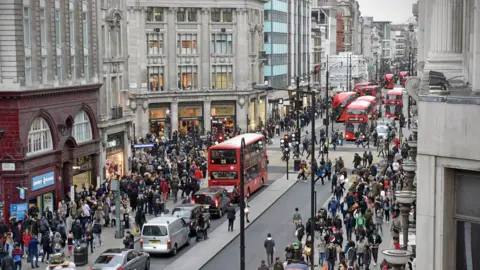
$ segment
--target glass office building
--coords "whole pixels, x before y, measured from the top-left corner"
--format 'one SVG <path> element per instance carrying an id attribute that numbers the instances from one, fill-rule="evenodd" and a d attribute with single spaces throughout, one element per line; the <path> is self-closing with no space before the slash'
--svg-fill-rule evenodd
<path id="1" fill-rule="evenodd" d="M 264 47 L 267 57 L 267 62 L 264 68 L 264 80 L 269 82 L 270 85 L 276 87 L 287 87 L 288 83 L 288 32 L 289 28 L 288 19 L 288 13 L 289 7 L 288 0 L 272 0 L 265 4 L 264 9 Z"/>

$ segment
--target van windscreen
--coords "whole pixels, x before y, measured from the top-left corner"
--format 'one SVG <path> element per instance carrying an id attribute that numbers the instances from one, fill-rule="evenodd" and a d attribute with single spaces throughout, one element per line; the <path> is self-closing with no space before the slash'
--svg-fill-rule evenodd
<path id="1" fill-rule="evenodd" d="M 194 200 L 196 204 L 210 204 L 211 202 L 211 197 L 209 195 L 203 194 L 195 194 L 195 198 Z"/>
<path id="2" fill-rule="evenodd" d="M 145 236 L 166 236 L 168 235 L 167 228 L 166 226 L 160 225 L 144 225 L 143 228 L 142 235 Z"/>

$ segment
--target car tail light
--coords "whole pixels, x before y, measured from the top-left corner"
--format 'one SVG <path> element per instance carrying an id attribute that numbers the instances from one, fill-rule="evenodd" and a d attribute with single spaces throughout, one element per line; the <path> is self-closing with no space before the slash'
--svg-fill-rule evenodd
<path id="1" fill-rule="evenodd" d="M 218 200 L 215 200 L 215 207 L 219 208 L 218 207 Z"/>
<path id="2" fill-rule="evenodd" d="M 140 248 L 143 248 L 144 240 L 142 239 L 140 239 Z"/>
<path id="3" fill-rule="evenodd" d="M 170 239 L 168 239 L 167 244 L 167 248 L 170 249 L 171 249 L 172 243 Z"/>
<path id="4" fill-rule="evenodd" d="M 124 268 L 120 267 L 118 268 L 116 269 L 118 270 L 124 270 Z"/>
<path id="5" fill-rule="evenodd" d="M 192 201 L 192 204 L 195 204 L 195 199 L 193 197 L 191 201 Z"/>

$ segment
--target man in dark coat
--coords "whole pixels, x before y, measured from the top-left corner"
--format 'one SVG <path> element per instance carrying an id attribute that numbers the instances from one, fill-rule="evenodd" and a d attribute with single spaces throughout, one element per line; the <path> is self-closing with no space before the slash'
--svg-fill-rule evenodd
<path id="1" fill-rule="evenodd" d="M 264 242 L 264 247 L 266 251 L 267 255 L 267 261 L 269 268 L 273 263 L 273 257 L 275 250 L 275 242 L 272 238 L 271 233 L 268 233 L 267 238 Z"/>
<path id="2" fill-rule="evenodd" d="M 228 222 L 228 231 L 233 231 L 233 227 L 236 213 L 236 211 L 232 204 L 230 203 L 226 210 Z"/>

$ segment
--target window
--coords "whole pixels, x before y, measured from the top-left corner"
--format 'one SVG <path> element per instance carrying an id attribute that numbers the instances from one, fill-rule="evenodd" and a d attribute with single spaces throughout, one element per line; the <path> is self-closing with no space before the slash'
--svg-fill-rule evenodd
<path id="1" fill-rule="evenodd" d="M 148 66 L 149 82 L 149 90 L 152 91 L 163 91 L 164 89 L 164 72 L 163 67 L 154 66 L 150 66 L 149 68 Z"/>
<path id="2" fill-rule="evenodd" d="M 42 8 L 40 10 L 40 29 L 41 45 L 42 47 L 46 47 L 46 27 L 45 14 L 45 10 L 46 9 Z"/>
<path id="3" fill-rule="evenodd" d="M 55 30 L 56 44 L 57 46 L 61 46 L 62 39 L 61 38 L 61 16 L 60 9 L 56 9 L 55 12 Z"/>
<path id="4" fill-rule="evenodd" d="M 212 73 L 212 89 L 233 89 L 233 67 L 231 66 L 224 65 L 221 65 L 217 66 L 213 66 Z"/>
<path id="5" fill-rule="evenodd" d="M 177 53 L 185 55 L 192 54 L 197 54 L 197 35 L 195 34 L 180 34 L 178 35 L 177 46 Z"/>
<path id="6" fill-rule="evenodd" d="M 32 60 L 29 56 L 25 58 L 25 83 L 27 86 L 31 86 L 32 84 L 32 68 L 31 63 L 32 65 Z"/>
<path id="7" fill-rule="evenodd" d="M 287 65 L 288 63 L 288 55 L 286 54 L 274 54 L 272 55 L 268 55 L 267 58 L 267 65 Z M 273 62 L 272 64 L 272 60 L 273 58 Z"/>
<path id="8" fill-rule="evenodd" d="M 146 35 L 148 36 L 147 37 L 148 55 L 162 55 L 163 53 L 163 34 L 154 33 L 150 33 Z"/>
<path id="9" fill-rule="evenodd" d="M 82 110 L 75 116 L 73 130 L 74 137 L 77 143 L 87 142 L 88 141 L 92 140 L 92 130 L 90 120 L 87 114 L 84 110 Z"/>
<path id="10" fill-rule="evenodd" d="M 76 56 L 72 55 L 74 56 L 71 56 L 71 79 L 72 81 L 76 81 Z"/>
<path id="11" fill-rule="evenodd" d="M 268 21 L 278 22 L 287 23 L 288 21 L 288 14 L 285 12 L 274 10 L 266 10 L 265 13 L 265 20 Z"/>
<path id="12" fill-rule="evenodd" d="M 177 80 L 178 82 L 178 88 L 184 90 L 188 90 L 197 89 L 197 66 L 180 66 Z"/>
<path id="13" fill-rule="evenodd" d="M 146 13 L 146 18 L 147 22 L 163 22 L 164 20 L 164 9 L 161 7 L 148 7 Z"/>
<path id="14" fill-rule="evenodd" d="M 158 237 L 161 236 L 166 236 L 168 235 L 168 231 L 166 226 L 160 225 L 144 225 L 142 229 L 142 235 L 147 236 L 154 236 Z"/>
<path id="15" fill-rule="evenodd" d="M 179 8 L 179 10 L 177 12 L 177 22 L 197 22 L 197 9 L 193 8 Z"/>
<path id="16" fill-rule="evenodd" d="M 211 21 L 214 22 L 232 22 L 233 20 L 233 9 L 227 8 L 222 9 L 218 8 L 213 8 L 211 12 Z"/>
<path id="17" fill-rule="evenodd" d="M 273 37 L 273 44 L 288 44 L 288 34 L 286 33 L 264 33 L 264 42 L 269 44 L 272 39 L 272 35 Z"/>
<path id="18" fill-rule="evenodd" d="M 60 84 L 61 83 L 63 82 L 62 69 L 62 58 L 61 56 L 57 56 L 56 59 L 57 71 L 56 76 L 57 74 L 57 80 Z"/>
<path id="19" fill-rule="evenodd" d="M 44 152 L 48 151 L 53 149 L 52 137 L 49 125 L 48 124 L 45 119 L 41 117 L 37 117 L 33 122 L 30 128 L 28 135 L 28 143 L 27 156 Z"/>
<path id="20" fill-rule="evenodd" d="M 222 34 L 218 33 L 220 34 L 212 34 L 211 42 L 212 50 L 214 54 L 233 54 L 233 35 L 231 34 Z"/>
<path id="21" fill-rule="evenodd" d="M 30 12 L 29 7 L 24 7 L 23 10 L 23 20 L 24 38 L 24 46 L 26 47 L 30 47 L 31 43 L 30 38 Z"/>

